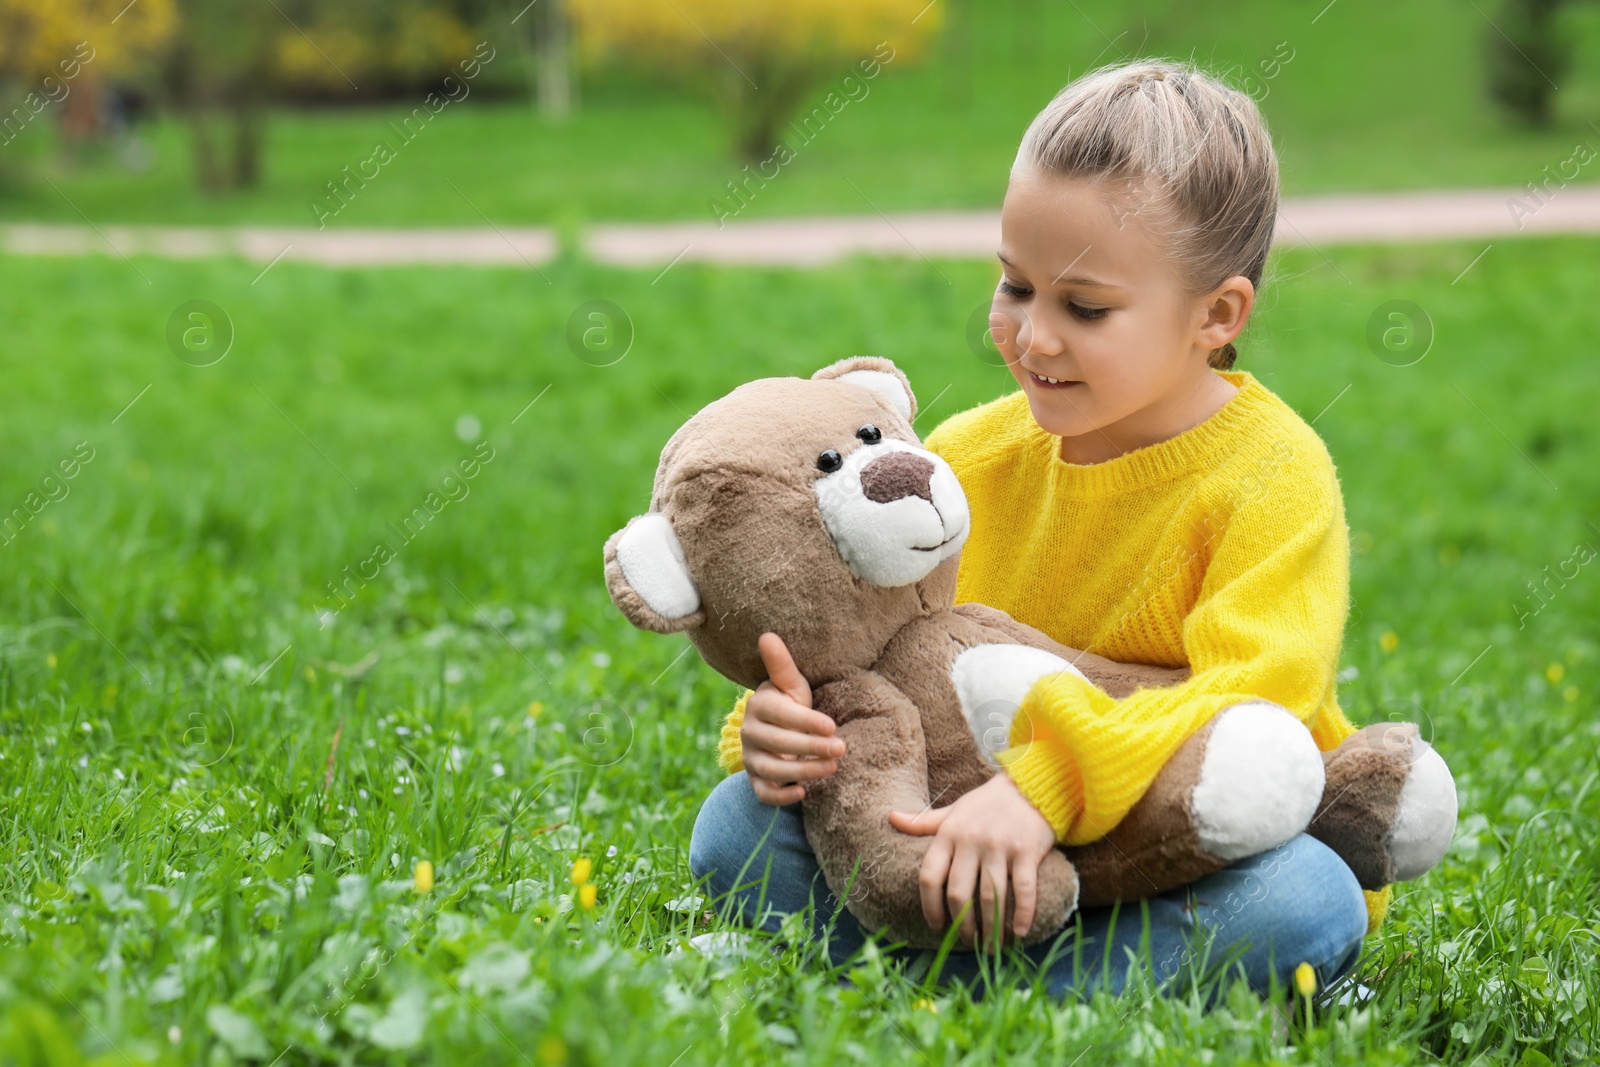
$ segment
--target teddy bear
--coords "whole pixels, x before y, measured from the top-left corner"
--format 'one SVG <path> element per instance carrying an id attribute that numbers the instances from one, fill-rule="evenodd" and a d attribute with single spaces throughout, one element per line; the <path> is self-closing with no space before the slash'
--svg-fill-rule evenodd
<path id="1" fill-rule="evenodd" d="M 1075 671 L 1114 697 L 1184 679 L 1186 670 L 1118 663 L 1068 646 L 990 606 L 954 602 L 959 554 L 969 530 L 968 504 L 954 472 L 912 430 L 917 404 L 908 378 L 888 359 L 860 355 L 834 362 L 808 378 L 770 377 L 741 385 L 695 414 L 665 443 L 648 507 L 605 541 L 604 578 L 613 602 L 634 625 L 658 633 L 685 633 L 708 666 L 752 690 L 767 678 L 757 639 L 768 631 L 780 636 L 813 692 L 813 707 L 832 718 L 848 749 L 832 775 L 808 784 L 802 808 L 806 836 L 830 889 L 865 927 L 914 947 L 937 948 L 942 940 L 923 915 L 917 875 L 932 837 L 900 833 L 886 815 L 948 804 L 1001 771 L 996 755 L 1010 745 L 1010 722 L 1031 684 L 1049 673 Z M 1456 824 L 1456 793 L 1447 766 L 1411 723 L 1380 723 L 1357 732 L 1331 753 L 1320 753 L 1303 723 L 1283 707 L 1261 700 L 1226 707 L 1186 740 L 1124 819 L 1092 844 L 1054 847 L 1039 868 L 1035 919 L 1022 942 L 1057 936 L 1078 907 L 1149 897 L 1187 884 L 1238 859 L 1279 846 L 1307 829 L 1343 857 L 1366 889 L 1417 877 L 1440 859 Z M 1004 922 L 1010 928 L 1015 900 L 1007 893 Z"/>

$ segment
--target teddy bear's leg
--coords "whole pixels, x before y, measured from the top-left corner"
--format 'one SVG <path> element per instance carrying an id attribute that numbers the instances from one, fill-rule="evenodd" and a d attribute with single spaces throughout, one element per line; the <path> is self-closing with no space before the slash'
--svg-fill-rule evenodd
<path id="1" fill-rule="evenodd" d="M 1322 756 L 1304 724 L 1284 708 L 1265 700 L 1232 705 L 1220 712 L 1180 747 L 1130 813 L 1104 837 L 1088 845 L 1065 848 L 1082 881 L 1082 905 L 1097 906 L 1156 895 L 1190 883 L 1244 857 L 1278 847 L 1306 829 L 1323 794 L 1325 773 Z"/>
<path id="2" fill-rule="evenodd" d="M 885 931 L 890 938 L 920 948 L 938 948 L 946 931 L 932 931 L 923 914 L 919 881 L 921 864 L 934 837 L 902 833 L 887 821 L 892 810 L 915 814 L 953 802 L 954 797 L 930 798 L 924 734 L 919 710 L 905 695 L 879 675 L 865 672 L 823 686 L 813 695 L 814 707 L 834 719 L 847 750 L 833 774 L 809 784 L 803 802 L 806 835 L 829 887 L 868 931 Z M 1039 869 L 1037 915 L 1026 940 L 1035 940 L 1059 931 L 1076 908 L 1077 880 L 1069 862 L 1057 850 Z M 1007 922 L 1013 903 L 1008 899 Z"/>
<path id="3" fill-rule="evenodd" d="M 1445 762 L 1422 737 L 1414 723 L 1374 723 L 1352 734 L 1339 747 L 1325 754 L 1326 778 L 1325 794 L 1307 831 L 1344 858 L 1365 890 L 1420 876 L 1436 864 L 1452 840 L 1457 817 L 1457 799 L 1453 779 Z"/>

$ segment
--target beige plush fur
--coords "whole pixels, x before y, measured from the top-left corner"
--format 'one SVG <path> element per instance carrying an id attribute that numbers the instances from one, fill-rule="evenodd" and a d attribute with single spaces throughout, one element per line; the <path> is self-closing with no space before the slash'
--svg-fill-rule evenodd
<path id="1" fill-rule="evenodd" d="M 604 550 L 606 584 L 617 606 L 638 626 L 662 633 L 686 632 L 710 667 L 751 689 L 767 678 L 756 642 L 762 632 L 778 633 L 812 687 L 815 707 L 835 720 L 848 749 L 834 774 L 809 785 L 803 806 L 806 833 L 829 886 L 866 926 L 912 945 L 937 946 L 941 939 L 922 917 L 918 872 L 932 838 L 903 834 L 889 825 L 887 813 L 947 805 L 998 772 L 981 751 L 951 672 L 962 652 L 980 645 L 1025 645 L 1060 655 L 1113 696 L 1182 679 L 1187 671 L 1113 662 L 1066 646 L 990 607 L 953 603 L 959 555 L 952 554 L 913 582 L 877 585 L 856 573 L 878 563 L 899 566 L 939 547 L 885 548 L 870 530 L 843 544 L 828 523 L 869 522 L 881 506 L 885 524 L 919 521 L 922 498 L 949 524 L 958 506 L 911 427 L 916 402 L 906 377 L 888 360 L 857 356 L 826 367 L 810 379 L 772 377 L 748 383 L 704 408 L 674 434 L 662 451 L 648 512 L 608 539 Z M 1038 911 L 1026 941 L 1055 936 L 1079 905 L 1137 899 L 1176 888 L 1225 865 L 1201 847 L 1191 802 L 1211 733 L 1209 723 L 1183 746 L 1127 817 L 1094 845 L 1055 849 L 1040 868 Z M 1361 867 L 1364 883 L 1386 877 L 1384 849 L 1405 779 L 1404 754 L 1360 742 L 1351 752 L 1331 754 L 1319 835 Z M 842 462 L 868 443 L 874 426 L 884 442 L 862 456 L 883 453 L 861 470 L 824 483 L 830 449 Z"/>

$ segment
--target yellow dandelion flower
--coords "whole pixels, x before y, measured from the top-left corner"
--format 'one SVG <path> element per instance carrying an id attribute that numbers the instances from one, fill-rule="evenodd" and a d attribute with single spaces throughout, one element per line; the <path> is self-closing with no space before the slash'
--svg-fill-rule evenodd
<path id="1" fill-rule="evenodd" d="M 1297 967 L 1294 973 L 1295 986 L 1300 995 L 1308 998 L 1314 994 L 1317 988 L 1317 982 L 1315 973 L 1309 962 L 1302 962 Z"/>
<path id="2" fill-rule="evenodd" d="M 928 998 L 920 998 L 912 1004 L 914 1009 L 924 1009 L 932 1013 L 938 1014 L 939 1010 L 937 1003 Z"/>
<path id="3" fill-rule="evenodd" d="M 431 861 L 421 860 L 416 864 L 415 873 L 415 887 L 418 892 L 425 893 L 430 892 L 434 886 L 434 870 Z"/>
<path id="4" fill-rule="evenodd" d="M 46 658 L 47 666 L 51 669 L 57 668 L 58 664 L 57 656 L 53 652 L 48 654 Z"/>
<path id="5" fill-rule="evenodd" d="M 540 715 L 543 710 L 543 704 L 539 701 L 532 701 L 528 707 L 527 712 L 528 717 L 536 719 Z"/>
<path id="6" fill-rule="evenodd" d="M 593 866 L 592 861 L 587 857 L 580 857 L 574 864 L 570 873 L 570 879 L 573 884 L 581 886 L 588 882 Z"/>
<path id="7" fill-rule="evenodd" d="M 1382 650 L 1386 653 L 1392 653 L 1397 647 L 1400 642 L 1398 635 L 1393 631 L 1386 631 L 1380 636 L 1379 643 Z"/>
<path id="8" fill-rule="evenodd" d="M 1561 682 L 1564 677 L 1565 671 L 1563 664 L 1559 662 L 1552 662 L 1547 668 L 1545 673 L 1546 677 L 1551 684 L 1557 684 Z"/>
<path id="9" fill-rule="evenodd" d="M 556 1035 L 547 1035 L 538 1044 L 538 1054 L 541 1062 L 550 1066 L 566 1063 L 568 1053 L 564 1042 Z"/>
<path id="10" fill-rule="evenodd" d="M 597 886 L 592 883 L 584 883 L 579 888 L 579 901 L 582 907 L 587 910 L 595 907 L 597 896 Z"/>

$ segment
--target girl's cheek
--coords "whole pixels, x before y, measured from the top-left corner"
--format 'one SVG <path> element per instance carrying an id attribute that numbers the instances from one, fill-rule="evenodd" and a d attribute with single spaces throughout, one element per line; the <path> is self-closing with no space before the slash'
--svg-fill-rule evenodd
<path id="1" fill-rule="evenodd" d="M 1015 333 L 1015 327 L 1003 312 L 991 311 L 989 322 L 991 340 L 1000 351 L 1005 352 L 1011 347 Z"/>
<path id="2" fill-rule="evenodd" d="M 1011 359 L 1015 359 L 1017 354 L 1025 349 L 1030 333 L 1022 320 L 1004 314 L 996 317 L 1000 324 L 998 328 L 991 329 L 997 348 Z"/>

